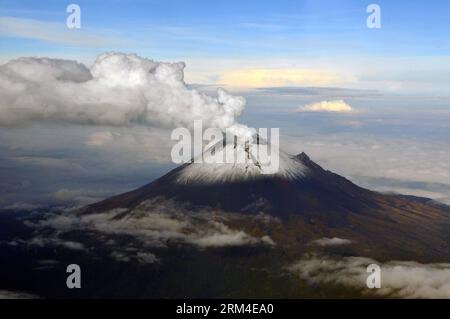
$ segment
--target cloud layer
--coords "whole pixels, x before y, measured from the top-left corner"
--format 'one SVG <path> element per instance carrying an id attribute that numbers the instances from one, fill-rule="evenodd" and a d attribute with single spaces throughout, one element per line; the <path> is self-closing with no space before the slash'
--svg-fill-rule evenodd
<path id="1" fill-rule="evenodd" d="M 315 240 L 311 243 L 314 245 L 325 247 L 330 246 L 337 246 L 346 245 L 351 243 L 351 241 L 347 239 L 337 238 L 339 237 L 334 237 L 332 238 L 323 238 L 316 240 Z"/>
<path id="2" fill-rule="evenodd" d="M 154 263 L 160 260 L 148 249 L 165 248 L 171 243 L 192 245 L 202 249 L 210 248 L 261 245 L 271 246 L 276 244 L 269 236 L 255 237 L 241 230 L 232 229 L 226 222 L 233 218 L 232 214 L 218 211 L 193 211 L 173 201 L 159 198 L 146 201 L 130 211 L 126 209 L 116 209 L 101 213 L 81 215 L 76 214 L 72 211 L 62 214 L 49 214 L 45 219 L 35 222 L 28 221 L 24 223 L 37 230 L 37 235 L 30 240 L 15 239 L 8 245 L 17 245 L 21 244 L 42 247 L 47 245 L 54 246 L 63 246 L 70 249 L 91 250 L 88 246 L 65 239 L 63 235 L 75 230 L 80 230 L 94 233 L 96 238 L 107 238 L 111 249 L 111 258 L 122 262 L 135 261 L 142 263 Z M 113 240 L 125 236 L 130 236 L 143 247 L 127 247 L 123 245 L 116 245 Z M 53 231 L 39 232 L 44 229 Z M 256 216 L 253 218 L 263 218 L 263 216 Z"/>
<path id="3" fill-rule="evenodd" d="M 350 287 L 358 290 L 368 295 L 373 294 L 385 297 L 410 298 L 450 298 L 450 264 L 446 263 L 441 263 L 423 264 L 411 261 L 391 261 L 382 264 L 373 259 L 360 257 L 333 258 L 325 256 L 314 256 L 300 260 L 288 268 L 305 280 L 317 284 L 331 284 Z M 381 289 L 368 289 L 366 285 L 366 281 L 369 274 L 366 270 L 369 264 L 378 264 L 381 268 Z"/>
<path id="4" fill-rule="evenodd" d="M 90 69 L 75 61 L 44 58 L 19 58 L 0 66 L 0 125 L 10 125 L 40 121 L 49 121 L 67 123 L 109 125 L 123 126 L 134 124 L 192 127 L 194 120 L 202 120 L 205 126 L 234 129 L 236 133 L 246 131 L 246 127 L 237 123 L 236 119 L 242 112 L 246 102 L 243 97 L 233 96 L 221 89 L 217 89 L 217 97 L 212 97 L 193 89 L 189 89 L 184 82 L 184 63 L 172 63 L 158 62 L 132 54 L 106 53 L 98 56 Z"/>
<path id="5" fill-rule="evenodd" d="M 35 299 L 39 298 L 39 296 L 32 294 L 23 292 L 13 291 L 4 290 L 0 290 L 0 299 Z"/>
<path id="6" fill-rule="evenodd" d="M 219 75 L 218 83 L 232 87 L 260 88 L 267 87 L 299 86 L 310 85 L 331 85 L 339 83 L 343 80 L 343 76 L 335 72 L 329 70 L 311 69 L 300 69 L 290 67 L 292 68 L 251 69 L 243 69 L 226 71 Z M 344 80 L 350 81 L 352 79 L 348 78 Z"/>
<path id="7" fill-rule="evenodd" d="M 446 203 L 450 203 L 450 163 L 448 159 L 450 155 L 450 146 L 438 136 L 433 140 L 422 140 L 417 138 L 398 136 L 396 137 L 364 134 L 334 133 L 310 136 L 306 139 L 288 137 L 282 140 L 284 149 L 292 153 L 304 150 L 315 162 L 332 171 L 348 178 L 360 186 L 383 192 L 394 191 L 398 193 L 427 197 Z"/>
<path id="8" fill-rule="evenodd" d="M 330 101 L 323 101 L 302 106 L 297 109 L 297 112 L 329 112 L 342 113 L 346 113 L 354 111 L 354 109 L 348 104 L 343 100 L 334 100 Z"/>

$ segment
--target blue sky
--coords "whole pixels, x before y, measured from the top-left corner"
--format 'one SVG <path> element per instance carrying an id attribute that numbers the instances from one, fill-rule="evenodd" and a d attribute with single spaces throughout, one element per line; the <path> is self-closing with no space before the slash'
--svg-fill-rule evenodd
<path id="1" fill-rule="evenodd" d="M 443 94 L 450 83 L 450 47 L 448 14 L 450 2 L 444 1 L 300 1 L 80 1 L 82 29 L 70 30 L 65 27 L 67 1 L 14 1 L 2 0 L 0 6 L 1 61 L 5 62 L 13 57 L 36 55 L 69 58 L 90 64 L 99 53 L 106 51 L 132 52 L 159 60 L 182 60 L 187 62 L 186 79 L 192 83 L 231 85 L 237 77 L 243 80 L 237 86 L 338 86 L 414 93 Z M 368 29 L 366 25 L 366 6 L 375 2 L 381 6 L 382 29 Z M 285 82 L 278 80 L 254 81 L 254 77 L 260 77 L 261 70 L 268 70 L 278 78 L 286 78 Z M 318 80 L 318 72 L 325 80 Z"/>

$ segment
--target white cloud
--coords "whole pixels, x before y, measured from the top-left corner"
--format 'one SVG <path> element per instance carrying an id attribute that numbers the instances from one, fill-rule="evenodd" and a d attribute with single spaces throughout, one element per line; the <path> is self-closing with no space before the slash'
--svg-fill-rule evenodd
<path id="1" fill-rule="evenodd" d="M 342 113 L 346 113 L 354 111 L 354 109 L 348 104 L 343 100 L 334 100 L 330 101 L 323 101 L 302 106 L 297 109 L 297 112 L 329 112 Z"/>
<path id="2" fill-rule="evenodd" d="M 250 133 L 245 126 L 238 124 L 236 120 L 243 110 L 246 102 L 243 97 L 233 96 L 221 89 L 217 89 L 217 97 L 212 97 L 193 89 L 189 89 L 184 82 L 184 63 L 170 63 L 158 62 L 132 54 L 106 53 L 98 56 L 93 66 L 89 69 L 75 61 L 44 58 L 19 58 L 0 66 L 0 126 L 43 121 L 69 123 L 126 126 L 132 124 L 138 124 L 174 127 L 192 127 L 194 120 L 202 120 L 204 125 L 223 129 L 230 128 L 245 134 Z M 90 143 L 99 143 L 99 136 Z"/>
<path id="3" fill-rule="evenodd" d="M 440 95 L 448 97 L 450 56 L 394 57 L 377 58 L 377 63 L 367 57 L 353 57 L 344 62 L 341 58 L 332 56 L 322 57 L 281 57 L 272 56 L 268 58 L 246 57 L 225 59 L 209 58 L 185 58 L 189 63 L 189 72 L 186 77 L 192 82 L 196 83 L 221 85 L 225 83 L 231 86 L 237 86 L 231 81 L 236 79 L 238 86 L 253 88 L 259 85 L 263 87 L 272 86 L 319 86 L 343 87 L 356 89 L 388 91 L 398 93 L 417 94 L 426 94 L 432 96 Z M 420 70 L 412 70 L 411 65 L 420 66 Z M 240 75 L 244 76 L 241 80 Z"/>
<path id="4" fill-rule="evenodd" d="M 213 227 L 211 231 L 207 231 L 200 236 L 196 236 L 188 240 L 192 243 L 201 247 L 216 247 L 235 246 L 239 246 L 259 243 L 263 240 L 256 238 L 252 237 L 243 231 L 239 231 L 233 230 L 228 227 L 220 222 L 212 222 Z"/>
<path id="5" fill-rule="evenodd" d="M 329 70 L 307 69 L 299 69 L 292 66 L 288 68 L 270 69 L 248 69 L 228 70 L 220 74 L 217 81 L 220 84 L 230 87 L 253 88 L 273 87 L 296 86 L 303 86 L 307 85 L 318 86 L 326 86 L 335 85 L 343 81 L 343 76 L 335 72 Z M 347 79 L 349 82 L 351 79 Z"/>
<path id="6" fill-rule="evenodd" d="M 137 258 L 140 263 L 147 264 L 152 264 L 157 262 L 158 260 L 158 259 L 154 254 L 146 252 L 138 252 L 136 255 Z"/>
<path id="7" fill-rule="evenodd" d="M 41 298 L 38 296 L 33 294 L 22 292 L 16 291 L 0 290 L 0 299 L 34 299 Z"/>
<path id="8" fill-rule="evenodd" d="M 205 248 L 232 246 L 253 245 L 261 244 L 266 245 L 275 245 L 273 241 L 268 235 L 260 238 L 249 235 L 243 231 L 232 229 L 224 223 L 232 215 L 225 213 L 206 211 L 192 211 L 171 200 L 156 198 L 144 202 L 129 212 L 127 209 L 117 209 L 102 213 L 77 215 L 72 212 L 54 216 L 36 223 L 26 222 L 30 227 L 49 227 L 61 232 L 65 232 L 77 229 L 89 230 L 112 235 L 127 235 L 132 236 L 144 243 L 149 247 L 163 247 L 172 242 L 186 243 Z M 127 212 L 126 216 L 118 218 L 123 212 Z M 262 216 L 255 216 L 256 219 Z"/>
<path id="9" fill-rule="evenodd" d="M 23 202 L 15 202 L 14 204 L 8 205 L 3 208 L 6 210 L 18 210 L 16 211 L 23 210 L 27 210 L 29 211 L 40 208 L 40 206 L 35 204 Z"/>
<path id="10" fill-rule="evenodd" d="M 115 251 L 110 254 L 110 257 L 116 260 L 117 261 L 129 263 L 132 259 L 126 254 L 122 252 L 119 252 Z"/>
<path id="11" fill-rule="evenodd" d="M 335 237 L 331 238 L 323 238 L 316 240 L 315 239 L 312 243 L 313 245 L 322 246 L 335 246 L 346 245 L 351 243 L 351 241 L 347 239 L 337 238 L 339 237 Z"/>
<path id="12" fill-rule="evenodd" d="M 203 237 L 193 239 L 191 242 L 201 247 L 215 247 L 234 246 L 238 246 L 252 242 L 252 238 L 248 236 L 245 232 L 237 231 L 238 232 L 233 232 L 229 234 L 217 233 L 211 235 L 207 235 Z"/>
<path id="13" fill-rule="evenodd" d="M 56 236 L 50 236 L 46 237 L 42 236 L 37 236 L 27 240 L 16 239 L 8 243 L 9 245 L 16 246 L 19 244 L 41 247 L 50 246 L 62 246 L 68 249 L 75 250 L 85 250 L 85 246 L 81 243 L 62 239 Z"/>
<path id="14" fill-rule="evenodd" d="M 450 298 L 450 263 L 437 263 L 423 264 L 411 261 L 391 261 L 384 263 L 380 263 L 373 259 L 361 257 L 347 257 L 338 259 L 325 256 L 313 256 L 301 260 L 289 267 L 289 270 L 300 276 L 304 280 L 317 284 L 330 284 L 334 285 L 345 286 L 356 289 L 367 295 L 376 295 L 386 297 L 409 298 Z M 366 281 L 369 274 L 366 270 L 369 264 L 378 264 L 381 268 L 381 289 L 368 289 L 366 285 Z"/>

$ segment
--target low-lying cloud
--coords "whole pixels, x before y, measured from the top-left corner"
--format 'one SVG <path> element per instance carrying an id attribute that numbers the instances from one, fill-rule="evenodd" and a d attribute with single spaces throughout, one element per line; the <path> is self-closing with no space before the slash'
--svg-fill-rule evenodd
<path id="1" fill-rule="evenodd" d="M 333 85 L 344 82 L 349 83 L 353 82 L 355 78 L 330 70 L 295 68 L 270 68 L 248 69 L 228 70 L 219 73 L 218 83 L 231 87 L 252 88 L 278 87 L 291 86 L 318 86 Z"/>
<path id="2" fill-rule="evenodd" d="M 331 101 L 323 101 L 315 103 L 309 104 L 300 107 L 295 111 L 300 112 L 326 112 L 343 113 L 347 113 L 355 111 L 352 107 L 343 100 L 333 100 Z"/>
<path id="3" fill-rule="evenodd" d="M 438 138 L 434 140 L 384 136 L 371 136 L 367 134 L 337 133 L 333 132 L 332 134 L 311 136 L 307 138 L 289 137 L 282 140 L 284 149 L 291 153 L 298 153 L 299 148 L 304 150 L 315 162 L 332 171 L 348 178 L 360 186 L 383 192 L 394 191 L 398 193 L 427 197 L 450 204 L 450 188 L 449 184 L 450 176 L 450 149 L 449 144 Z"/>
<path id="4" fill-rule="evenodd" d="M 56 235 L 52 234 L 51 236 L 46 236 L 39 235 L 30 239 L 26 240 L 20 239 L 15 239 L 11 241 L 6 243 L 7 245 L 12 246 L 24 245 L 29 246 L 45 247 L 46 246 L 59 246 L 64 247 L 71 250 L 80 250 L 84 251 L 86 248 L 82 243 L 73 241 L 65 240 L 60 238 Z"/>
<path id="5" fill-rule="evenodd" d="M 331 238 L 323 238 L 316 240 L 314 240 L 311 244 L 324 247 L 329 246 L 337 246 L 346 245 L 351 243 L 351 241 L 347 239 L 337 238 L 339 237 L 335 237 Z"/>
<path id="6" fill-rule="evenodd" d="M 385 297 L 402 298 L 450 298 L 450 263 L 434 263 L 426 264 L 410 261 L 391 261 L 384 263 L 380 263 L 370 258 L 360 257 L 356 257 L 334 258 L 326 256 L 313 256 L 306 257 L 289 267 L 289 270 L 296 274 L 302 279 L 315 284 L 327 284 L 350 287 L 355 289 L 368 296 L 373 295 Z M 381 288 L 377 289 L 369 289 L 366 285 L 366 281 L 369 274 L 366 267 L 371 264 L 378 264 L 381 268 Z"/>
<path id="7" fill-rule="evenodd" d="M 33 236 L 25 239 L 17 238 L 2 242 L 0 244 L 17 247 L 37 247 L 41 248 L 50 247 L 69 249 L 95 255 L 99 250 L 106 251 L 109 257 L 116 262 L 147 264 L 156 264 L 164 261 L 160 259 L 158 251 L 165 249 L 171 245 L 187 245 L 203 249 L 246 246 L 263 246 L 270 247 L 277 244 L 267 235 L 259 237 L 253 236 L 242 230 L 232 228 L 228 224 L 236 218 L 242 218 L 240 214 L 226 213 L 221 211 L 197 210 L 193 211 L 177 202 L 163 198 L 156 198 L 144 202 L 132 210 L 121 208 L 99 213 L 84 214 L 79 211 L 70 210 L 44 214 L 43 218 L 38 220 L 28 219 L 24 220 L 24 224 L 34 230 Z M 263 214 L 253 216 L 255 221 L 268 223 L 275 222 Z M 82 231 L 85 236 L 77 236 L 74 242 L 72 233 Z M 92 246 L 92 238 L 97 242 L 96 247 Z"/>
<path id="8" fill-rule="evenodd" d="M 36 299 L 40 298 L 39 296 L 32 294 L 24 292 L 18 291 L 0 290 L 0 299 Z"/>
<path id="9" fill-rule="evenodd" d="M 243 231 L 233 229 L 226 225 L 228 214 L 219 212 L 201 211 L 192 211 L 171 200 L 157 198 L 144 202 L 132 210 L 124 209 L 116 209 L 106 212 L 80 215 L 70 212 L 50 216 L 38 222 L 25 222 L 30 226 L 37 229 L 49 228 L 54 229 L 59 235 L 75 230 L 91 231 L 112 236 L 117 235 L 125 235 L 130 236 L 143 243 L 148 247 L 165 247 L 170 243 L 181 243 L 193 245 L 202 248 L 207 248 L 252 245 L 276 245 L 269 236 L 255 237 L 250 235 Z M 45 241 L 38 237 L 39 243 L 62 244 L 55 241 L 53 237 Z M 121 258 L 116 253 L 114 257 Z M 262 218 L 258 216 L 254 218 Z"/>

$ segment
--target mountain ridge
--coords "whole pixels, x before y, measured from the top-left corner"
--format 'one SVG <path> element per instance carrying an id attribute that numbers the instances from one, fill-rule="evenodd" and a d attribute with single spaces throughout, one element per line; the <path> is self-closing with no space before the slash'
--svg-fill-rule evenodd
<path id="1" fill-rule="evenodd" d="M 177 175 L 191 163 L 182 165 L 150 183 L 132 191 L 112 197 L 86 207 L 79 212 L 83 214 L 99 213 L 120 208 L 124 211 L 117 218 L 132 218 L 134 210 L 139 209 L 139 217 L 152 207 L 144 204 L 148 202 L 168 203 L 168 207 L 176 206 L 186 208 L 190 211 L 222 212 L 231 217 L 225 224 L 230 228 L 260 237 L 266 235 L 295 255 L 300 251 L 308 250 L 308 243 L 323 237 L 348 239 L 352 242 L 351 249 L 359 255 L 369 255 L 382 260 L 386 258 L 396 259 L 409 258 L 415 260 L 450 260 L 449 238 L 450 222 L 450 208 L 430 204 L 424 200 L 401 195 L 384 194 L 360 187 L 344 177 L 324 169 L 316 163 L 305 152 L 292 157 L 308 169 L 306 174 L 292 178 L 274 175 L 262 175 L 257 179 L 205 184 L 185 184 L 177 182 Z M 277 224 L 261 225 L 254 218 L 260 215 L 269 217 L 279 221 Z"/>

